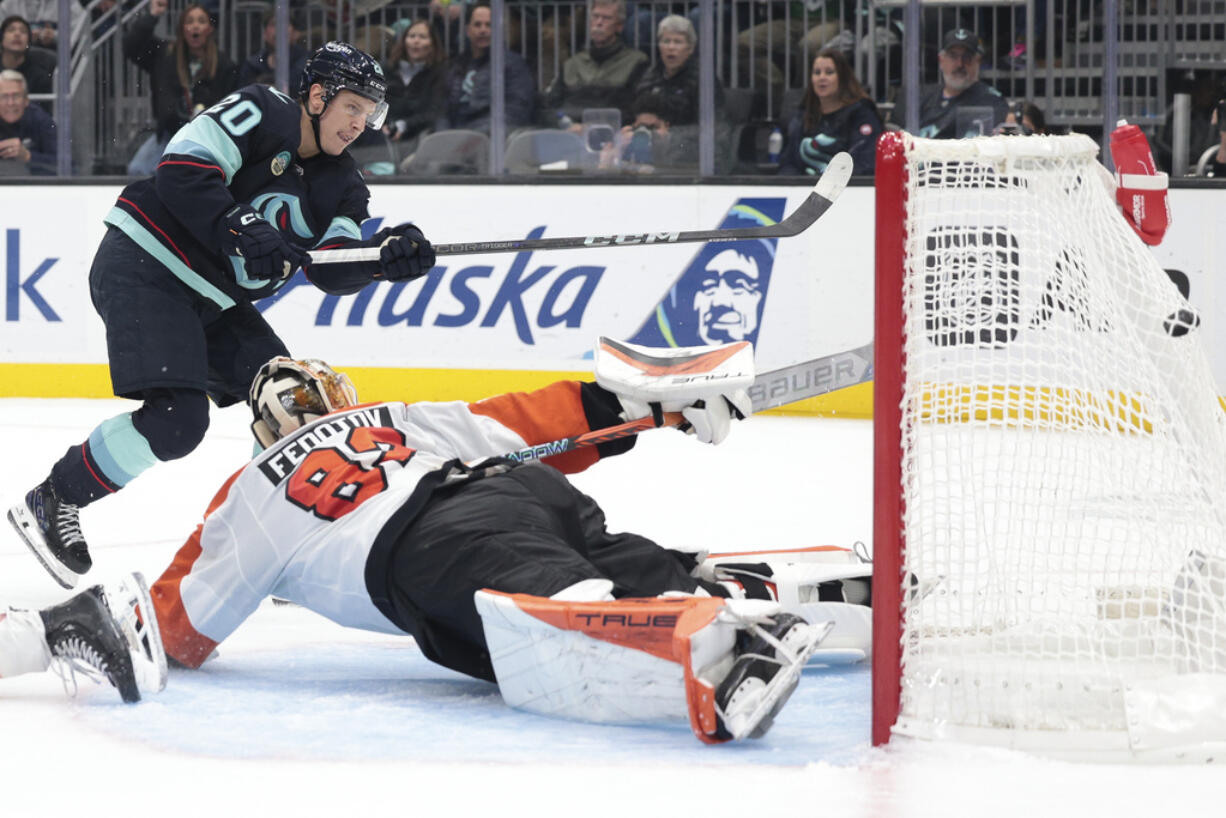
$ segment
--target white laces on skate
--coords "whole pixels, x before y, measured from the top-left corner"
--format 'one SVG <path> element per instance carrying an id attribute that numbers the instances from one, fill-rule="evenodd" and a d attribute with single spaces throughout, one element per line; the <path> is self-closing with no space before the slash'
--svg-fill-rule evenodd
<path id="1" fill-rule="evenodd" d="M 75 697 L 78 691 L 76 676 L 77 672 L 98 683 L 111 683 L 107 673 L 109 666 L 103 655 L 84 639 L 78 636 L 70 636 L 56 644 L 51 667 L 61 680 L 65 691 L 71 697 Z"/>
<path id="2" fill-rule="evenodd" d="M 64 546 L 66 547 L 78 544 L 84 545 L 85 541 L 80 527 L 78 506 L 61 502 L 57 510 L 56 521 L 56 530 Z"/>

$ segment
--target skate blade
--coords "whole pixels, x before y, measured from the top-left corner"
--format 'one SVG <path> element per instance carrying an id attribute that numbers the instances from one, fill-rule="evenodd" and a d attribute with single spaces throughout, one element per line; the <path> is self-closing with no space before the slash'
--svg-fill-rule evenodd
<path id="1" fill-rule="evenodd" d="M 36 522 L 24 503 L 10 509 L 7 516 L 10 523 L 40 563 L 60 586 L 70 590 L 75 588 L 81 575 L 68 569 L 53 556 L 47 547 L 44 539 L 38 531 Z"/>

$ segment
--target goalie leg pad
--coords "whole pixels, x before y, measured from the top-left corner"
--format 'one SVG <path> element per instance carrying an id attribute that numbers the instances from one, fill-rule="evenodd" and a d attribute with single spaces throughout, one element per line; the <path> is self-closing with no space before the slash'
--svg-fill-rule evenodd
<path id="1" fill-rule="evenodd" d="M 484 590 L 474 594 L 501 694 L 510 706 L 542 714 L 604 723 L 637 723 L 688 719 L 696 736 L 706 744 L 751 736 L 762 720 L 776 712 L 795 682 L 800 666 L 825 633 L 825 627 L 803 626 L 803 643 L 780 663 L 789 669 L 761 696 L 740 700 L 735 731 L 726 728 L 716 689 L 738 662 L 737 646 L 753 642 L 737 635 L 768 622 L 779 607 L 769 602 L 700 597 L 626 599 L 609 602 L 577 602 Z"/>
<path id="2" fill-rule="evenodd" d="M 855 663 L 868 658 L 872 642 L 871 601 L 872 566 L 848 549 L 830 546 L 775 551 L 711 554 L 697 566 L 696 575 L 739 591 L 749 598 L 764 598 L 776 600 L 784 612 L 800 616 L 810 622 L 832 622 L 832 629 L 811 657 L 811 663 L 826 665 Z"/>

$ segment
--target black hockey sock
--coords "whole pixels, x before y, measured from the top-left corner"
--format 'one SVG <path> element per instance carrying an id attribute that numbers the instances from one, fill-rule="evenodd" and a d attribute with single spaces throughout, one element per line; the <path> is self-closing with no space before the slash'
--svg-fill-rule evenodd
<path id="1" fill-rule="evenodd" d="M 85 506 L 102 497 L 117 491 L 122 487 L 107 478 L 97 463 L 89 453 L 88 441 L 68 449 L 64 456 L 53 466 L 51 475 L 52 483 L 56 493 L 63 502 L 79 506 Z"/>

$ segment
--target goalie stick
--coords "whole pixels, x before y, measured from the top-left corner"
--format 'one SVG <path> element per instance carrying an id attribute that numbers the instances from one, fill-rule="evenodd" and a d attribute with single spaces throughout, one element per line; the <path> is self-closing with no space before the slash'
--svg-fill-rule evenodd
<path id="1" fill-rule="evenodd" d="M 752 412 L 757 413 L 866 382 L 872 378 L 873 344 L 757 374 L 747 391 L 752 401 Z M 535 460 L 635 435 L 658 426 L 652 416 L 639 419 L 507 453 L 505 457 L 522 462 Z M 661 426 L 677 426 L 684 422 L 683 415 L 675 413 L 664 413 Z"/>
<path id="2" fill-rule="evenodd" d="M 462 255 L 545 250 L 605 248 L 701 242 L 723 242 L 759 238 L 782 238 L 795 236 L 807 229 L 827 211 L 846 186 L 852 170 L 852 161 L 848 153 L 840 153 L 833 158 L 812 191 L 796 210 L 776 224 L 753 227 L 686 231 L 668 231 L 627 234 L 468 242 L 432 245 L 436 256 Z M 352 249 L 314 250 L 310 254 L 312 264 L 371 261 L 379 261 L 380 247 L 365 247 Z"/>

